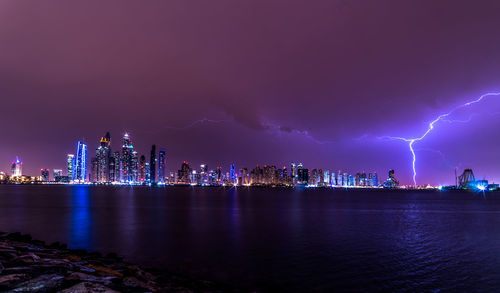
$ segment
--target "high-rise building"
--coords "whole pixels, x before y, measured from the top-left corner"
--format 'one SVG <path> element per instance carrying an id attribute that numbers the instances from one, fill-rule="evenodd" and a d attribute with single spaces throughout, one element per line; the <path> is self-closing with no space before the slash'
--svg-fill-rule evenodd
<path id="1" fill-rule="evenodd" d="M 76 154 L 74 167 L 73 180 L 78 182 L 82 182 L 86 181 L 87 171 L 87 146 L 84 142 L 78 141 L 77 146 L 77 150 Z"/>
<path id="2" fill-rule="evenodd" d="M 111 150 L 110 145 L 111 143 L 110 134 L 108 131 L 105 136 L 101 138 L 99 147 L 97 148 L 96 152 L 97 168 L 95 181 L 102 183 L 111 182 L 110 175 L 110 166 Z"/>
<path id="3" fill-rule="evenodd" d="M 200 184 L 205 185 L 209 185 L 209 175 L 208 166 L 205 164 L 201 164 L 200 167 L 200 173 L 199 171 L 200 179 Z"/>
<path id="4" fill-rule="evenodd" d="M 132 154 L 130 163 L 131 169 L 130 167 L 131 173 L 131 180 L 133 183 L 137 183 L 138 182 L 139 168 L 139 160 L 137 151 L 133 150 L 131 154 Z"/>
<path id="5" fill-rule="evenodd" d="M 149 183 L 150 181 L 151 183 L 150 178 L 150 164 L 149 162 L 145 162 L 145 182 Z"/>
<path id="6" fill-rule="evenodd" d="M 166 169 L 166 152 L 164 149 L 160 149 L 159 153 L 158 162 L 158 182 L 163 183 L 165 182 L 166 172 L 165 167 Z"/>
<path id="7" fill-rule="evenodd" d="M 17 177 L 22 176 L 22 164 L 23 164 L 21 160 L 17 157 L 16 158 L 14 162 L 12 162 L 11 169 L 11 174 L 13 177 Z"/>
<path id="8" fill-rule="evenodd" d="M 297 178 L 297 167 L 295 163 L 293 161 L 291 164 L 291 169 L 290 167 L 291 173 L 290 175 L 291 179 L 291 184 L 296 184 Z"/>
<path id="9" fill-rule="evenodd" d="M 297 184 L 301 184 L 304 185 L 308 184 L 309 180 L 309 170 L 302 167 L 301 163 L 299 166 L 300 168 L 297 169 Z"/>
<path id="10" fill-rule="evenodd" d="M 49 169 L 41 169 L 41 180 L 45 182 L 50 181 L 49 174 Z"/>
<path id="11" fill-rule="evenodd" d="M 132 182 L 131 166 L 133 146 L 132 144 L 128 133 L 125 133 L 122 140 L 122 147 L 121 168 L 122 173 L 121 176 L 121 181 L 128 182 Z"/>
<path id="12" fill-rule="evenodd" d="M 67 175 L 70 180 L 74 179 L 73 178 L 74 171 L 75 165 L 75 159 L 73 154 L 68 154 L 67 157 Z"/>
<path id="13" fill-rule="evenodd" d="M 236 170 L 235 165 L 233 162 L 230 167 L 230 172 L 229 179 L 233 184 L 236 183 L 237 183 L 236 174 Z"/>
<path id="14" fill-rule="evenodd" d="M 93 183 L 99 182 L 98 181 L 98 160 L 96 157 L 92 157 L 94 158 L 91 158 L 90 165 L 91 169 L 89 175 L 89 181 Z"/>
<path id="15" fill-rule="evenodd" d="M 178 179 L 179 183 L 191 183 L 190 178 L 191 180 L 191 169 L 188 162 L 184 161 L 181 166 L 181 168 L 182 169 L 178 170 Z"/>
<path id="16" fill-rule="evenodd" d="M 121 173 L 122 175 L 121 168 L 121 160 L 119 151 L 115 151 L 112 156 L 113 160 L 112 161 L 114 169 L 113 176 L 111 179 L 112 182 L 120 182 L 121 180 Z M 111 165 L 110 163 L 110 167 L 111 169 Z"/>
<path id="17" fill-rule="evenodd" d="M 150 181 L 151 183 L 155 183 L 156 181 L 156 146 L 154 145 L 152 145 L 150 156 L 150 172 L 149 170 L 150 176 Z"/>
<path id="18" fill-rule="evenodd" d="M 54 169 L 53 172 L 54 179 L 56 179 L 56 177 L 61 177 L 63 176 L 62 171 L 61 169 Z"/>
<path id="19" fill-rule="evenodd" d="M 146 159 L 144 155 L 141 155 L 139 163 L 139 181 L 140 183 L 144 183 L 146 179 Z"/>

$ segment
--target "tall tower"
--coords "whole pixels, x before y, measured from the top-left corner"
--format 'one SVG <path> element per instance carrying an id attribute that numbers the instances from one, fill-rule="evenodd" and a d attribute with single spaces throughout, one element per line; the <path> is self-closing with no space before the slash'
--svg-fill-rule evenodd
<path id="1" fill-rule="evenodd" d="M 150 181 L 151 183 L 155 183 L 156 181 L 156 147 L 157 146 L 153 145 L 152 146 L 150 157 Z"/>
<path id="2" fill-rule="evenodd" d="M 122 175 L 121 166 L 121 160 L 119 151 L 115 151 L 113 154 L 114 172 L 113 171 L 114 177 L 110 179 L 112 180 L 110 181 L 116 182 L 120 182 L 121 180 L 121 173 Z"/>
<path id="3" fill-rule="evenodd" d="M 71 180 L 73 179 L 74 169 L 75 161 L 74 154 L 68 154 L 67 157 L 67 175 L 70 181 Z"/>
<path id="4" fill-rule="evenodd" d="M 165 182 L 165 178 L 166 174 L 165 175 L 166 161 L 166 152 L 164 149 L 160 149 L 159 153 L 158 164 L 158 182 L 163 183 Z"/>
<path id="5" fill-rule="evenodd" d="M 14 162 L 12 162 L 11 169 L 11 173 L 13 177 L 23 176 L 22 175 L 22 162 L 17 156 Z"/>
<path id="6" fill-rule="evenodd" d="M 131 176 L 131 180 L 133 183 L 137 183 L 138 182 L 139 168 L 139 163 L 138 152 L 132 149 L 131 155 L 130 168 Z"/>
<path id="7" fill-rule="evenodd" d="M 87 146 L 84 142 L 78 141 L 77 146 L 77 150 L 75 160 L 75 167 L 73 175 L 73 179 L 74 181 L 83 182 L 86 180 L 87 170 Z"/>
<path id="8" fill-rule="evenodd" d="M 101 138 L 100 142 L 100 146 L 98 147 L 96 151 L 97 167 L 95 179 L 98 182 L 103 183 L 110 182 L 110 158 L 111 150 L 110 146 L 111 142 L 110 138 L 110 134 L 108 131 L 105 136 Z"/>
<path id="9" fill-rule="evenodd" d="M 140 156 L 139 167 L 139 181 L 140 183 L 144 183 L 146 179 L 146 159 L 144 155 L 142 155 Z"/>
<path id="10" fill-rule="evenodd" d="M 236 183 L 236 170 L 235 165 L 233 162 L 230 167 L 230 180 L 232 183 Z"/>
<path id="11" fill-rule="evenodd" d="M 128 182 L 132 181 L 131 166 L 132 155 L 132 151 L 133 147 L 128 133 L 125 133 L 123 137 L 122 150 L 121 166 L 122 168 L 122 176 L 121 180 L 127 182 Z"/>

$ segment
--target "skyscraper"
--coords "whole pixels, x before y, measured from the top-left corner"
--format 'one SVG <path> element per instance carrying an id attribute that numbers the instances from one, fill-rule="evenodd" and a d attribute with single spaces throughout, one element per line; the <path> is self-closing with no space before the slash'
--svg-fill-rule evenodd
<path id="1" fill-rule="evenodd" d="M 41 169 L 41 177 L 42 181 L 46 182 L 49 181 L 50 181 L 49 174 L 49 169 Z"/>
<path id="2" fill-rule="evenodd" d="M 190 178 L 191 173 L 191 169 L 188 162 L 184 161 L 182 165 L 180 170 L 178 170 L 178 179 L 179 183 L 191 183 Z"/>
<path id="3" fill-rule="evenodd" d="M 146 179 L 146 159 L 144 155 L 142 155 L 140 156 L 139 167 L 139 181 L 140 183 L 144 183 Z"/>
<path id="4" fill-rule="evenodd" d="M 105 136 L 101 138 L 100 142 L 100 146 L 97 148 L 96 152 L 97 168 L 95 181 L 102 183 L 110 182 L 110 160 L 111 150 L 110 145 L 111 141 L 109 132 L 107 132 Z"/>
<path id="5" fill-rule="evenodd" d="M 14 162 L 12 162 L 11 169 L 11 175 L 14 177 L 22 176 L 22 162 L 17 156 Z"/>
<path id="6" fill-rule="evenodd" d="M 64 176 L 62 174 L 62 170 L 60 169 L 54 169 L 53 172 L 54 180 L 57 176 L 58 177 Z"/>
<path id="7" fill-rule="evenodd" d="M 133 150 L 131 153 L 130 169 L 131 173 L 131 180 L 133 183 L 137 183 L 139 180 L 139 160 L 137 151 Z"/>
<path id="8" fill-rule="evenodd" d="M 73 180 L 74 168 L 75 163 L 75 159 L 73 154 L 68 154 L 67 157 L 67 175 L 69 179 L 69 180 Z"/>
<path id="9" fill-rule="evenodd" d="M 162 183 L 166 182 L 165 181 L 166 172 L 165 174 L 166 163 L 166 152 L 164 149 L 160 149 L 159 153 L 158 162 L 158 182 Z"/>
<path id="10" fill-rule="evenodd" d="M 233 162 L 230 167 L 230 178 L 229 178 L 232 183 L 237 183 L 236 176 L 236 170 L 235 165 Z"/>
<path id="11" fill-rule="evenodd" d="M 293 161 L 291 164 L 291 169 L 290 167 L 291 173 L 290 175 L 291 179 L 291 184 L 295 184 L 297 180 L 296 181 L 297 177 L 297 168 L 295 163 Z"/>
<path id="12" fill-rule="evenodd" d="M 121 166 L 122 176 L 121 180 L 127 182 L 131 181 L 131 169 L 130 171 L 131 159 L 132 155 L 130 145 L 131 147 L 131 142 L 128 133 L 125 133 L 122 140 L 122 149 Z"/>
<path id="13" fill-rule="evenodd" d="M 89 181 L 93 183 L 99 182 L 98 181 L 98 160 L 96 157 L 92 157 L 94 158 L 91 158 L 90 163 L 91 170 L 89 174 Z"/>
<path id="14" fill-rule="evenodd" d="M 152 145 L 150 156 L 150 181 L 151 183 L 155 183 L 156 181 L 156 146 L 154 145 Z"/>
<path id="15" fill-rule="evenodd" d="M 122 175 L 121 168 L 121 162 L 120 155 L 119 151 L 115 151 L 113 154 L 113 158 L 112 162 L 114 166 L 113 178 L 111 178 L 111 181 L 114 182 L 120 182 L 121 180 L 121 173 Z"/>
<path id="16" fill-rule="evenodd" d="M 86 180 L 87 172 L 87 146 L 84 142 L 78 141 L 77 146 L 77 150 L 75 160 L 74 169 L 73 180 L 79 182 L 83 182 Z"/>

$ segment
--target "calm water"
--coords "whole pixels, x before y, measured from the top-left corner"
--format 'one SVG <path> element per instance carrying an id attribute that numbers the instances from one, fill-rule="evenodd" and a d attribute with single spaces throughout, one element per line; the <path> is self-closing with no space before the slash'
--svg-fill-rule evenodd
<path id="1" fill-rule="evenodd" d="M 359 291 L 481 291 L 488 292 L 500 290 L 500 195 L 488 194 L 485 198 L 479 194 L 457 193 L 310 189 L 214 188 L 170 187 L 164 188 L 126 187 L 30 186 L 12 186 L 0 185 L 0 230 L 29 232 L 36 238 L 50 242 L 57 241 L 68 243 L 70 247 L 117 253 L 125 256 L 128 260 L 234 284 L 240 287 L 272 292 L 281 291 L 327 292 L 332 290 Z"/>

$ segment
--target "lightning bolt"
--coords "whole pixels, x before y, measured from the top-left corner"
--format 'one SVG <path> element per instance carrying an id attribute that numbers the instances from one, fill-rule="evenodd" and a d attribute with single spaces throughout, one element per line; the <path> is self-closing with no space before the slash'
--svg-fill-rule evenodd
<path id="1" fill-rule="evenodd" d="M 198 124 L 209 123 L 215 123 L 230 122 L 233 120 L 215 120 L 206 118 L 202 118 L 204 119 L 197 120 L 185 126 L 180 127 L 168 126 L 163 127 L 165 128 L 179 130 L 184 130 L 193 127 Z"/>
<path id="2" fill-rule="evenodd" d="M 378 137 L 382 139 L 400 140 L 408 143 L 409 148 L 413 158 L 412 161 L 413 177 L 413 181 L 415 186 L 417 185 L 416 178 L 417 174 L 416 169 L 416 155 L 414 147 L 415 143 L 422 140 L 435 128 L 435 124 L 440 121 L 444 121 L 452 123 L 455 122 L 468 122 L 471 118 L 465 121 L 445 119 L 451 115 L 456 111 L 463 108 L 467 107 L 480 102 L 485 98 L 491 96 L 500 96 L 500 92 L 490 92 L 486 93 L 475 99 L 466 103 L 460 105 L 454 108 L 450 111 L 446 113 L 440 115 L 429 123 L 427 130 L 420 136 L 415 138 L 410 138 L 391 136 Z"/>

